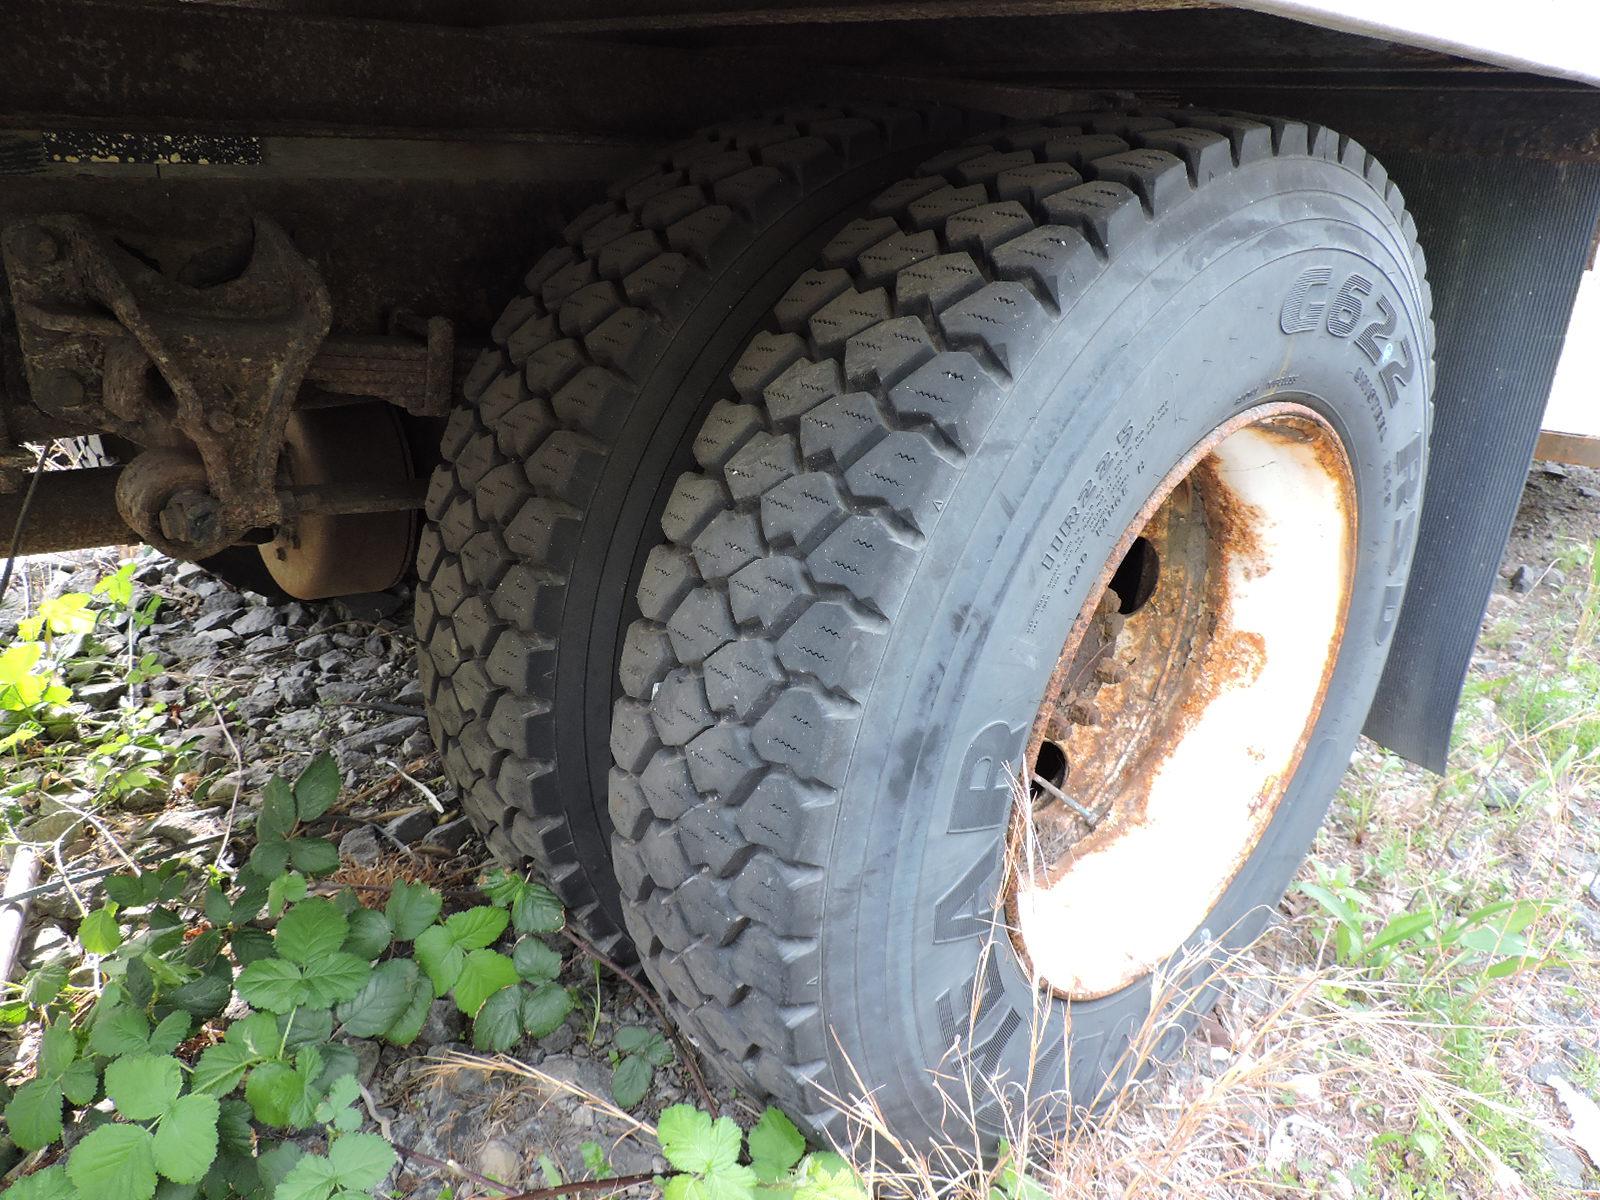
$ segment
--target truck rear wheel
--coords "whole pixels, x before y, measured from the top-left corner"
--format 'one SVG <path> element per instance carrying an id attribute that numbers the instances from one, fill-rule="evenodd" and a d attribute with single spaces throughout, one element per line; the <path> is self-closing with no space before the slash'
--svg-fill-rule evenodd
<path id="1" fill-rule="evenodd" d="M 836 1138 L 848 1129 L 826 1097 L 868 1093 L 902 1139 L 971 1141 L 968 1117 L 991 1146 L 1031 1094 L 1047 1124 L 1104 1100 L 1139 1062 L 1130 1049 L 1156 1001 L 1151 979 L 1200 950 L 1180 1003 L 1155 1013 L 1156 1055 L 1169 1054 L 1206 1007 L 1212 948 L 1239 946 L 1260 930 L 1312 839 L 1373 697 L 1409 569 L 1425 462 L 1432 366 L 1431 303 L 1413 225 L 1384 169 L 1353 140 L 1294 121 L 1184 111 L 1089 116 L 1007 131 L 938 160 L 886 192 L 837 239 L 746 353 L 780 383 L 715 407 L 695 444 L 702 470 L 679 480 L 646 571 L 613 725 L 615 855 L 629 927 L 649 974 L 691 1034 L 734 1079 Z M 917 260 L 884 272 L 885 246 L 918 244 Z"/>
<path id="2" fill-rule="evenodd" d="M 687 447 L 699 417 L 756 323 L 856 204 L 914 165 L 930 148 L 964 137 L 969 119 L 958 112 L 870 106 L 790 110 L 713 128 L 675 148 L 578 217 L 526 277 L 527 291 L 506 308 L 442 438 L 443 464 L 432 479 L 418 559 L 417 633 L 430 725 L 467 812 L 500 858 L 535 863 L 584 929 L 612 950 L 625 953 L 605 808 L 609 723 L 622 633 L 638 611 L 630 603 L 652 532 L 676 474 L 692 464 Z M 760 363 L 746 363 L 749 383 L 765 382 Z"/>

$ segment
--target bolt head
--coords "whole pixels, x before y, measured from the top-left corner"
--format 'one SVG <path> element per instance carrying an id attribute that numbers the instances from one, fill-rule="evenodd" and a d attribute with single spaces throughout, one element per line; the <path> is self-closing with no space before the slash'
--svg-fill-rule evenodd
<path id="1" fill-rule="evenodd" d="M 231 433 L 239 427 L 239 422 L 233 414 L 220 410 L 210 412 L 207 417 L 207 425 L 214 432 L 221 434 Z"/>
<path id="2" fill-rule="evenodd" d="M 163 535 L 170 541 L 180 544 L 201 544 L 210 542 L 215 536 L 220 513 L 217 499 L 208 492 L 198 488 L 188 487 L 176 491 L 167 501 L 159 514 L 158 521 Z"/>
<path id="3" fill-rule="evenodd" d="M 86 388 L 83 379 L 73 371 L 65 369 L 52 369 L 40 373 L 35 381 L 34 390 L 35 399 L 39 406 L 48 410 L 74 409 L 83 404 L 86 398 Z"/>

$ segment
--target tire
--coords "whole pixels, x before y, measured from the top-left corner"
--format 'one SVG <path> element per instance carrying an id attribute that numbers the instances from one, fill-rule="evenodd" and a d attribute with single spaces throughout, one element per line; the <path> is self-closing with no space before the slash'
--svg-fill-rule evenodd
<path id="1" fill-rule="evenodd" d="M 534 863 L 587 934 L 614 954 L 628 955 L 608 849 L 610 830 L 605 801 L 610 707 L 616 696 L 616 663 L 647 546 L 674 478 L 692 462 L 686 446 L 706 402 L 767 308 L 859 202 L 914 165 L 933 145 L 950 145 L 976 126 L 958 112 L 860 105 L 783 111 L 709 129 L 670 150 L 569 224 L 562 244 L 542 257 L 493 329 L 494 346 L 477 361 L 442 439 L 443 462 L 431 481 L 420 548 L 416 627 L 431 730 L 467 813 L 501 860 Z"/>
<path id="2" fill-rule="evenodd" d="M 1235 417 L 1259 440 L 1297 422 L 1343 455 L 1323 509 L 1341 521 L 1311 566 L 1332 562 L 1347 591 L 1325 601 L 1327 649 L 1320 681 L 1298 682 L 1307 722 L 1265 811 L 1244 833 L 1242 866 L 1195 861 L 1196 878 L 1219 880 L 1193 917 L 1148 894 L 1156 875 L 1135 878 L 1135 905 L 1100 914 L 1107 922 L 1189 923 L 1166 962 L 1201 953 L 1148 1058 L 1169 1056 L 1213 998 L 1211 947 L 1240 947 L 1258 932 L 1309 847 L 1373 698 L 1408 572 L 1421 491 L 1433 369 L 1431 301 L 1414 225 L 1381 165 L 1348 137 L 1294 121 L 1181 110 L 1136 115 L 1080 115 L 1001 133 L 938 158 L 884 193 L 820 256 L 746 353 L 770 376 L 828 382 L 804 395 L 780 385 L 717 404 L 694 445 L 702 470 L 679 479 L 646 571 L 613 720 L 612 843 L 630 930 L 647 972 L 689 1034 L 736 1083 L 781 1105 L 821 1137 L 845 1139 L 847 1123 L 825 1098 L 870 1094 L 889 1126 L 910 1144 L 996 1142 L 1018 1114 L 989 1093 L 948 1096 L 956 1051 L 979 1079 L 1068 1081 L 1072 1106 L 1094 1108 L 1124 1079 L 1153 998 L 1150 969 L 1107 988 L 1037 987 L 1020 950 L 1005 853 L 1022 821 L 1007 773 L 1027 775 L 1024 754 L 1068 632 L 1099 612 L 1094 598 L 1168 478 L 1187 496 L 1189 452 Z M 914 238 L 933 256 L 894 272 L 880 267 L 886 248 Z M 1188 784 L 1198 803 L 1258 806 L 1197 775 Z M 1036 1118 L 1059 1126 L 1068 1110 L 1062 1094 L 1040 1099 Z M 1384 335 L 1380 367 L 1355 343 Z M 1350 303 L 1390 319 L 1355 323 Z M 1276 659 L 1239 685 L 1249 697 Z"/>

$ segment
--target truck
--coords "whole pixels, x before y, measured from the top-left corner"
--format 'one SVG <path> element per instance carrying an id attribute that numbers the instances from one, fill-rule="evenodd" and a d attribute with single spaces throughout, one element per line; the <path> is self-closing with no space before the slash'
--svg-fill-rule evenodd
<path id="1" fill-rule="evenodd" d="M 140 541 L 244 587 L 314 600 L 414 583 L 418 667 L 445 770 L 494 856 L 539 872 L 606 956 L 640 965 L 681 1027 L 725 1077 L 837 1141 L 848 1098 L 867 1094 L 907 1145 L 944 1138 L 953 1077 L 1032 1083 L 1038 1120 L 1060 1125 L 1128 1077 L 1130 1039 L 1155 1016 L 1170 1055 L 1215 996 L 1215 963 L 1259 932 L 1305 854 L 1360 734 L 1437 770 L 1600 217 L 1600 59 L 1582 5 L 1546 0 L 1519 8 L 1350 0 L 589 0 L 251 0 L 10 0 L 0 23 L 0 529 L 14 555 Z M 1593 403 L 1567 406 L 1546 451 L 1594 456 Z M 75 470 L 43 470 L 41 447 L 66 438 L 95 447 Z M 988 1146 L 1004 1136 L 999 1087 L 969 1114 Z"/>

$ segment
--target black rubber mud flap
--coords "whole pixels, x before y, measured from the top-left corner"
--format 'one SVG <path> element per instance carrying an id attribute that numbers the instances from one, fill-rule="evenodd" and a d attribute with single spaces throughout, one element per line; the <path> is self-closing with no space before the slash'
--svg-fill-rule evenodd
<path id="1" fill-rule="evenodd" d="M 1600 167 L 1505 158 L 1491 159 L 1387 150 L 1373 145 L 1403 186 L 1429 259 L 1437 329 L 1437 386 L 1429 468 L 1412 571 L 1386 668 L 1363 732 L 1390 750 L 1433 771 L 1443 771 L 1459 695 L 1528 470 L 1577 288 L 1600 213 Z"/>

